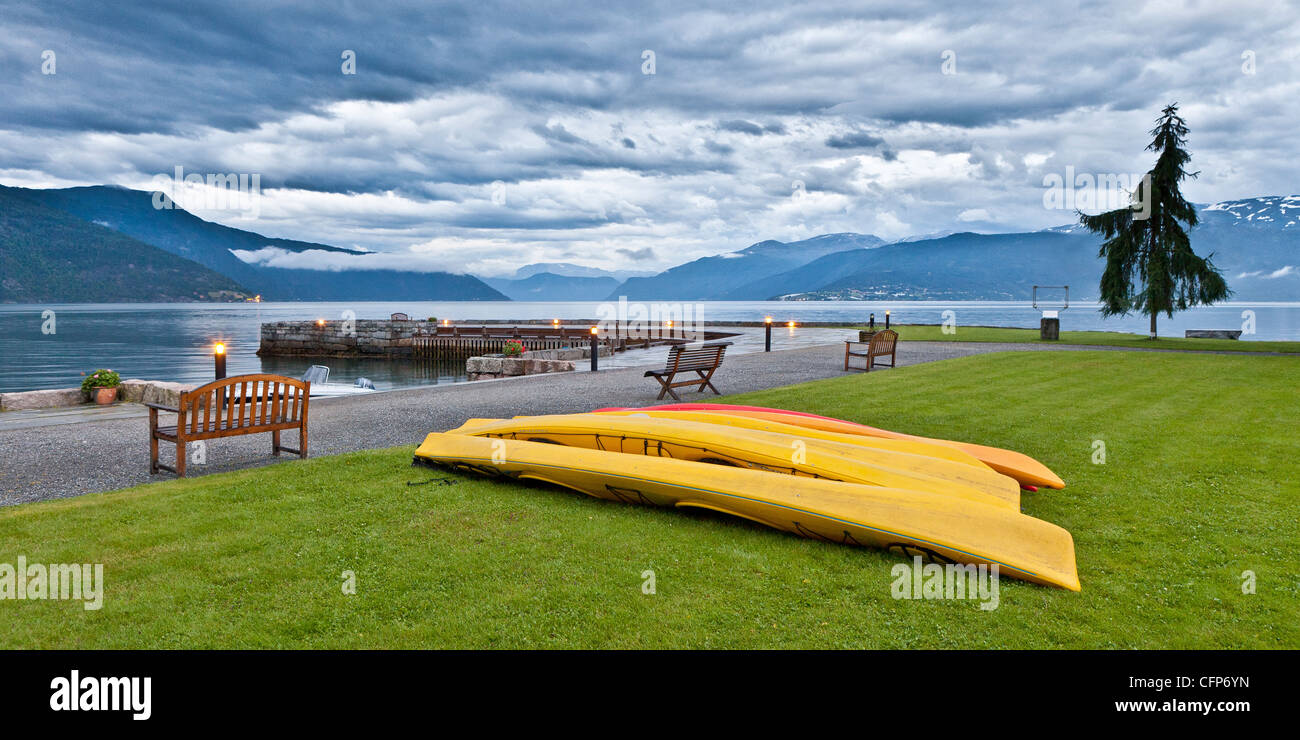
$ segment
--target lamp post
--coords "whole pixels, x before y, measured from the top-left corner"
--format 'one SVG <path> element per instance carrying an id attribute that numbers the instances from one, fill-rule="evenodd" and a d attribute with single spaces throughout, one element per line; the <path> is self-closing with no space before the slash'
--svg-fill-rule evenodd
<path id="1" fill-rule="evenodd" d="M 213 347 L 214 367 L 215 380 L 221 380 L 226 378 L 226 348 L 223 342 L 216 342 Z M 224 409 L 226 401 L 225 389 L 223 388 L 218 391 L 216 402 L 218 409 Z M 218 420 L 220 417 L 220 412 L 218 412 Z"/>
<path id="2" fill-rule="evenodd" d="M 875 314 L 871 312 L 869 320 L 869 331 L 874 333 L 875 329 Z"/>
<path id="3" fill-rule="evenodd" d="M 887 310 L 885 313 L 885 329 L 888 330 L 890 329 L 890 322 L 891 312 Z"/>
<path id="4" fill-rule="evenodd" d="M 598 369 L 598 326 L 592 326 L 590 330 L 590 370 L 595 373 Z"/>
<path id="5" fill-rule="evenodd" d="M 771 352 L 772 325 L 772 316 L 766 316 L 764 320 L 765 328 L 765 352 Z"/>

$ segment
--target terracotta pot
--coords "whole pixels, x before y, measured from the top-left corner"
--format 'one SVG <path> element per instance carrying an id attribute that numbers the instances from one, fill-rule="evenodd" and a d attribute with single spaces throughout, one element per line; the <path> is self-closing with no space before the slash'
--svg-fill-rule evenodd
<path id="1" fill-rule="evenodd" d="M 94 389 L 93 393 L 93 397 L 96 403 L 102 405 L 107 405 L 112 404 L 116 400 L 118 389 L 117 387 L 103 387 Z"/>

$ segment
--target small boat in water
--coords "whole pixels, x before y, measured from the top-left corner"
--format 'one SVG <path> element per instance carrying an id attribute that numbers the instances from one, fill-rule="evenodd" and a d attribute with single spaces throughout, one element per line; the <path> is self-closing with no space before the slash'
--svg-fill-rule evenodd
<path id="1" fill-rule="evenodd" d="M 311 383 L 310 393 L 311 397 L 327 397 L 364 394 L 377 391 L 374 385 L 368 378 L 362 377 L 357 378 L 353 385 L 329 382 L 330 367 L 320 365 L 312 365 L 303 375 L 300 379 Z"/>

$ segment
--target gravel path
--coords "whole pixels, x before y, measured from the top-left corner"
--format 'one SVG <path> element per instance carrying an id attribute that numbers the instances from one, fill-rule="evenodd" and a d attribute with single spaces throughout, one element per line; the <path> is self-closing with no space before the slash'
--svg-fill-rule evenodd
<path id="1" fill-rule="evenodd" d="M 428 432 L 456 427 L 469 418 L 580 412 L 611 405 L 641 406 L 655 403 L 658 384 L 642 376 L 645 367 L 532 376 L 401 390 L 362 396 L 314 399 L 311 403 L 309 453 L 312 457 L 420 442 Z M 143 418 L 103 418 L 81 423 L 65 423 L 0 430 L 0 506 L 113 490 L 171 476 L 149 476 L 147 421 Z M 775 352 L 729 356 L 713 380 L 722 393 L 739 393 L 844 375 L 842 343 Z M 910 365 L 978 354 L 1007 351 L 1134 350 L 1091 346 L 936 342 L 907 342 L 900 345 L 899 365 Z M 263 465 L 271 462 L 269 433 L 209 441 L 206 464 L 188 463 L 190 476 Z M 682 389 L 683 400 L 712 400 L 718 397 Z M 163 460 L 173 453 L 171 445 L 161 444 Z"/>

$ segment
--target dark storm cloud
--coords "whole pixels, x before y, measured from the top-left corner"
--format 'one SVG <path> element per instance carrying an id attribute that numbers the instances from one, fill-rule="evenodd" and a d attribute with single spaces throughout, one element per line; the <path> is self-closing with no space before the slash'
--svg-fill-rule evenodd
<path id="1" fill-rule="evenodd" d="M 0 182 L 44 184 L 111 182 L 135 184 L 180 165 L 193 172 L 259 172 L 266 190 L 265 231 L 387 250 L 450 237 L 507 239 L 523 250 L 558 250 L 646 262 L 677 256 L 664 242 L 701 252 L 823 231 L 879 231 L 889 237 L 953 227 L 980 210 L 1004 215 L 1007 229 L 1071 220 L 1039 206 L 1043 174 L 1067 167 L 1124 173 L 1146 168 L 1145 130 L 1161 104 L 1180 99 L 1189 118 L 1201 199 L 1286 191 L 1300 135 L 1294 133 L 1297 9 L 1253 0 L 1235 4 L 1098 2 L 1077 4 L 823 1 L 807 3 L 619 0 L 587 5 L 507 2 L 264 3 L 251 1 L 158 3 L 0 2 Z M 57 74 L 41 74 L 44 51 L 55 52 Z M 343 50 L 355 52 L 356 75 L 343 73 Z M 505 184 L 505 206 L 491 200 L 497 183 Z M 654 74 L 643 74 L 647 51 L 654 55 Z M 796 180 L 809 197 L 793 200 Z"/>
<path id="2" fill-rule="evenodd" d="M 756 136 L 760 136 L 765 133 L 765 129 L 761 126 L 753 122 L 742 120 L 721 121 L 718 125 L 719 130 L 742 133 Z"/>
<path id="3" fill-rule="evenodd" d="M 840 149 L 873 148 L 884 144 L 884 139 L 865 132 L 849 132 L 851 133 L 838 134 L 827 138 L 826 143 L 829 147 Z"/>
<path id="4" fill-rule="evenodd" d="M 654 259 L 655 255 L 652 248 L 647 247 L 639 249 L 621 249 L 615 250 L 620 254 L 633 261 L 646 261 Z"/>

